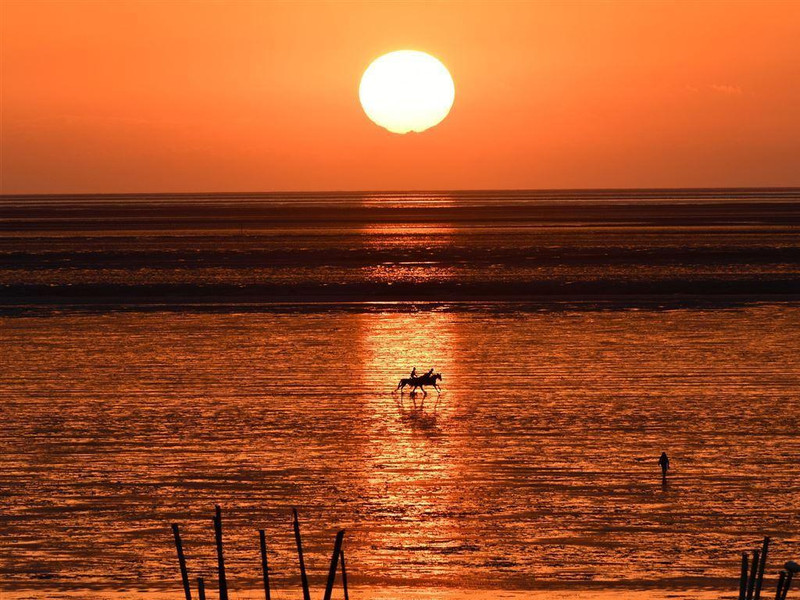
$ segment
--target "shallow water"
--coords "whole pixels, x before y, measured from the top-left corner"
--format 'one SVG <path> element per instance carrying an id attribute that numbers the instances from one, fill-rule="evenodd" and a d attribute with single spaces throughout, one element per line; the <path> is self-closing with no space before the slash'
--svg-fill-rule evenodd
<path id="1" fill-rule="evenodd" d="M 800 189 L 771 190 L 652 190 L 533 192 L 461 192 L 381 194 L 93 196 L 83 197 L 0 197 L 0 307 L 129 305 L 256 304 L 280 302 L 449 301 L 522 301 L 609 296 L 738 296 L 750 301 L 771 297 L 800 298 Z"/>
<path id="2" fill-rule="evenodd" d="M 741 551 L 755 548 L 763 534 L 775 538 L 768 573 L 800 553 L 800 412 L 800 306 L 795 303 L 768 303 L 729 308 L 640 309 L 534 308 L 517 304 L 311 306 L 243 312 L 52 311 L 0 317 L 0 453 L 1 457 L 0 590 L 127 589 L 180 589 L 169 523 L 181 523 L 191 576 L 215 577 L 211 518 L 215 503 L 222 504 L 229 578 L 242 599 L 259 584 L 257 528 L 266 528 L 275 586 L 296 589 L 296 558 L 290 524 L 291 506 L 299 507 L 312 582 L 323 581 L 336 528 L 345 527 L 348 575 L 364 597 L 413 596 L 432 589 L 534 590 L 555 587 L 577 590 L 613 588 L 661 590 L 682 590 L 733 589 Z M 443 372 L 443 394 L 429 394 L 421 411 L 390 391 L 412 366 Z M 663 487 L 656 458 L 666 449 L 675 469 Z M 681 591 L 676 597 L 706 597 Z"/>

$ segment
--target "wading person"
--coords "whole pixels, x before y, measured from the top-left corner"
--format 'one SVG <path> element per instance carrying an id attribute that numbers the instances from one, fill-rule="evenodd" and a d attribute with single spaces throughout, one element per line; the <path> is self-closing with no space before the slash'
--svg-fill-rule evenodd
<path id="1" fill-rule="evenodd" d="M 659 464 L 661 468 L 662 472 L 662 481 L 666 483 L 667 473 L 669 466 L 669 459 L 666 452 L 662 452 L 662 453 L 659 459 Z"/>

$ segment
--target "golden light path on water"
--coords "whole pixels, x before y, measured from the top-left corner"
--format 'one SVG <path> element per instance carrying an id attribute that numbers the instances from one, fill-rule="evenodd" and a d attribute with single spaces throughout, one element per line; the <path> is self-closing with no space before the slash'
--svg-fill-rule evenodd
<path id="1" fill-rule="evenodd" d="M 395 553 L 414 553 L 435 573 L 447 568 L 440 551 L 453 544 L 459 521 L 444 508 L 455 504 L 448 483 L 454 480 L 460 467 L 457 450 L 442 432 L 439 421 L 447 410 L 444 405 L 455 400 L 450 392 L 439 393 L 429 386 L 426 394 L 395 393 L 390 403 L 384 395 L 371 395 L 366 408 L 372 413 L 363 463 L 364 473 L 376 511 L 391 519 L 391 523 L 370 532 L 365 542 L 378 550 L 377 559 L 390 561 Z M 366 389 L 381 389 L 397 380 L 398 373 L 407 378 L 412 367 L 421 375 L 432 368 L 454 381 L 458 379 L 458 334 L 448 314 L 434 312 L 411 312 L 364 316 L 360 321 L 362 370 Z M 431 546 L 430 540 L 440 540 Z"/>
<path id="2" fill-rule="evenodd" d="M 452 280 L 463 270 L 451 265 L 443 265 L 434 260 L 412 260 L 414 253 L 429 254 L 440 248 L 446 248 L 453 244 L 453 234 L 457 229 L 447 222 L 428 222 L 416 223 L 400 222 L 392 223 L 371 224 L 357 228 L 364 239 L 364 247 L 373 252 L 392 253 L 393 260 L 367 266 L 361 269 L 364 279 L 370 282 L 393 286 Z M 416 347 L 398 347 L 394 358 L 402 358 L 401 350 L 408 350 L 418 353 L 430 345 L 439 333 L 433 327 L 423 332 L 427 336 L 422 339 L 415 338 Z M 430 200 L 430 207 L 425 199 L 421 200 L 420 213 L 431 207 L 450 206 L 455 200 L 445 195 L 439 195 Z M 372 202 L 388 202 L 382 196 L 366 197 L 364 201 L 367 206 Z M 409 335 L 416 336 L 419 326 L 409 322 Z M 398 337 L 392 338 L 397 346 L 403 341 Z M 428 358 L 434 361 L 436 355 L 429 352 Z M 447 347 L 436 347 L 443 352 L 447 352 Z M 441 318 L 437 321 L 442 324 Z"/>

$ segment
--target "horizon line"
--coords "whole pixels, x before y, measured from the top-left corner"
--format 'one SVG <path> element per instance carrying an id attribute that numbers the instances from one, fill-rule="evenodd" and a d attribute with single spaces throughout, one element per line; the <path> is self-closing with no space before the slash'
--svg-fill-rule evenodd
<path id="1" fill-rule="evenodd" d="M 349 195 L 368 194 L 432 194 L 453 193 L 457 194 L 500 193 L 584 193 L 588 192 L 603 193 L 636 192 L 661 193 L 670 192 L 737 192 L 742 193 L 762 191 L 800 193 L 800 185 L 794 186 L 743 186 L 721 187 L 621 187 L 595 188 L 587 187 L 565 188 L 481 188 L 425 189 L 343 190 L 283 190 L 261 191 L 206 191 L 154 192 L 43 192 L 21 193 L 0 193 L 0 198 L 41 197 L 67 196 L 72 197 L 119 197 L 142 196 L 247 196 L 282 195 L 291 196 L 345 194 Z"/>

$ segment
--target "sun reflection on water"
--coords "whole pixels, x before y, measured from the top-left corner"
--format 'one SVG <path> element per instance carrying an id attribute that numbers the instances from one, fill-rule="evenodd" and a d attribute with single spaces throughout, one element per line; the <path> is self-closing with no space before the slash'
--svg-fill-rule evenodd
<path id="1" fill-rule="evenodd" d="M 360 268 L 364 280 L 389 286 L 403 284 L 433 283 L 456 278 L 464 270 L 456 265 L 443 263 L 440 254 L 442 250 L 452 247 L 455 242 L 455 228 L 448 222 L 432 222 L 428 219 L 412 220 L 402 222 L 371 224 L 360 229 L 361 243 L 364 249 L 381 255 L 391 252 L 391 260 L 383 260 Z"/>
<path id="2" fill-rule="evenodd" d="M 369 497 L 373 513 L 383 521 L 383 526 L 370 532 L 368 541 L 376 555 L 385 554 L 385 560 L 397 560 L 397 556 L 408 556 L 435 569 L 438 562 L 444 570 L 445 558 L 456 537 L 457 521 L 443 508 L 451 505 L 450 493 L 459 477 L 460 464 L 454 451 L 454 442 L 448 434 L 448 422 L 459 395 L 447 385 L 458 380 L 458 329 L 448 313 L 388 312 L 362 316 L 361 360 L 367 389 L 385 390 L 366 399 L 370 430 L 362 459 L 364 495 Z M 429 387 L 427 396 L 391 393 L 400 378 L 407 377 L 414 366 L 420 374 L 432 368 L 443 374 L 442 394 Z"/>
<path id="3" fill-rule="evenodd" d="M 399 208 L 418 208 L 421 210 L 426 208 L 447 207 L 455 205 L 458 201 L 457 197 L 451 192 L 419 192 L 415 193 L 405 192 L 385 192 L 381 193 L 364 194 L 360 198 L 360 203 L 365 207 L 388 208 L 396 209 Z"/>

